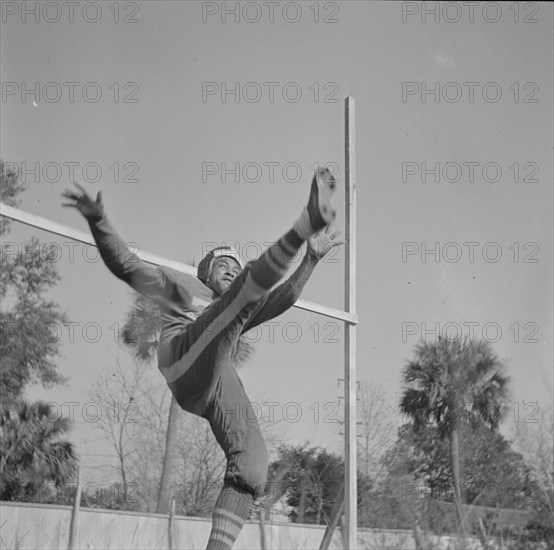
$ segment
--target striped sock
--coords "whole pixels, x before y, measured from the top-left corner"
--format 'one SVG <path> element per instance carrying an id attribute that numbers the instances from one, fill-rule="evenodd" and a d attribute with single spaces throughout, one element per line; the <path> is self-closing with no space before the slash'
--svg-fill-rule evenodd
<path id="1" fill-rule="evenodd" d="M 253 497 L 250 493 L 237 488 L 235 486 L 224 484 L 216 502 L 213 513 L 212 528 L 206 550 L 228 550 L 232 549 L 234 543 L 241 530 L 243 525 L 249 514 L 253 501 Z"/>
<path id="2" fill-rule="evenodd" d="M 309 214 L 308 209 L 304 208 L 298 220 L 294 223 L 293 228 L 298 236 L 305 241 L 309 237 L 316 232 L 312 225 Z"/>
<path id="3" fill-rule="evenodd" d="M 268 290 L 275 284 L 284 277 L 295 256 L 305 239 L 299 235 L 295 229 L 292 229 L 272 245 L 251 265 L 250 271 L 253 282 L 264 290 Z M 307 211 L 304 215 L 307 216 Z"/>

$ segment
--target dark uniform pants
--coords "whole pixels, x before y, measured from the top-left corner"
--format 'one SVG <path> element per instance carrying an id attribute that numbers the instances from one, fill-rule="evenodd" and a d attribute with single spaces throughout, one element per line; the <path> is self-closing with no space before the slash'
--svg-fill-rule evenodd
<path id="1" fill-rule="evenodd" d="M 205 309 L 199 317 L 168 343 L 171 347 L 172 355 L 181 359 L 169 369 L 162 371 L 175 398 L 183 409 L 207 419 L 218 442 L 225 453 L 228 461 L 224 480 L 252 493 L 255 498 L 263 494 L 267 477 L 268 453 L 259 425 L 233 362 L 233 358 L 240 336 L 245 325 L 259 309 L 267 292 L 256 285 L 249 276 L 249 266 L 246 267 L 228 289 Z"/>

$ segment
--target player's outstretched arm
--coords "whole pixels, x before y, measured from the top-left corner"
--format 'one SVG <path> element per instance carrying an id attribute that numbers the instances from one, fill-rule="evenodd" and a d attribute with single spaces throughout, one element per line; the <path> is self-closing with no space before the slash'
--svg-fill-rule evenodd
<path id="1" fill-rule="evenodd" d="M 326 226 L 324 230 L 319 232 L 308 239 L 306 252 L 299 266 L 287 280 L 272 291 L 258 312 L 245 327 L 243 333 L 264 322 L 271 320 L 289 309 L 299 299 L 303 289 L 318 263 L 334 248 L 346 243 L 335 239 L 342 233 L 339 229 L 330 234 L 330 226 Z"/>
<path id="2" fill-rule="evenodd" d="M 99 192 L 94 200 L 81 185 L 75 183 L 76 190 L 66 190 L 61 194 L 68 202 L 63 203 L 63 206 L 75 208 L 86 218 L 104 263 L 113 274 L 131 286 L 134 290 L 159 302 L 164 302 L 171 295 L 173 282 L 167 279 L 161 271 L 147 264 L 137 255 L 129 250 L 128 244 L 118 235 L 105 214 L 101 192 Z"/>

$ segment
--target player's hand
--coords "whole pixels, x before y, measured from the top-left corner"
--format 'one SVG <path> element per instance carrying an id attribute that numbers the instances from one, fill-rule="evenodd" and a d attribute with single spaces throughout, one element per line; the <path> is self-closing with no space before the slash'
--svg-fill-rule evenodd
<path id="1" fill-rule="evenodd" d="M 332 249 L 346 243 L 346 241 L 336 241 L 335 238 L 340 234 L 342 230 L 338 229 L 331 234 L 329 234 L 330 227 L 328 224 L 324 230 L 317 233 L 308 239 L 307 253 L 311 257 L 319 261 Z"/>
<path id="2" fill-rule="evenodd" d="M 104 215 L 104 211 L 101 192 L 98 192 L 96 200 L 92 199 L 81 185 L 74 183 L 79 191 L 73 191 L 66 189 L 62 194 L 63 197 L 73 202 L 63 203 L 62 206 L 74 207 L 88 220 L 94 220 L 101 219 Z"/>

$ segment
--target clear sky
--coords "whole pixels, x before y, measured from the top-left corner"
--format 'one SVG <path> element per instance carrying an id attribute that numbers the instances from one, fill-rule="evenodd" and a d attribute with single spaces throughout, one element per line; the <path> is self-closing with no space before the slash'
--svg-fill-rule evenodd
<path id="1" fill-rule="evenodd" d="M 552 59 L 553 5 L 542 3 L 464 5 L 412 2 L 141 2 L 42 3 L 34 14 L 35 2 L 2 3 L 1 69 L 2 95 L 1 158 L 23 170 L 29 186 L 20 203 L 23 210 L 84 231 L 88 226 L 76 211 L 62 208 L 60 194 L 70 181 L 71 171 L 92 193 L 102 189 L 107 212 L 124 240 L 136 242 L 139 249 L 184 262 L 199 261 L 209 243 L 237 244 L 245 259 L 252 259 L 290 227 L 305 203 L 314 164 L 332 163 L 344 183 L 344 97 L 355 97 L 357 113 L 358 379 L 381 386 L 392 404 L 398 402 L 402 369 L 420 338 L 432 339 L 434 330 L 485 337 L 509 367 L 514 401 L 524 416 L 532 412 L 528 401 L 545 408 L 552 405 Z M 324 405 L 342 394 L 344 330 L 340 323 L 293 308 L 273 327 L 262 327 L 254 361 L 241 372 L 250 395 L 277 402 L 281 411 L 290 403 L 299 403 L 302 419 L 285 424 L 290 442 L 310 441 L 340 452 L 341 441 L 336 424 L 322 422 Z M 83 259 L 84 246 L 71 249 L 66 239 L 14 224 L 8 239 L 19 245 L 32 234 L 60 245 L 60 283 L 52 292 L 75 325 L 74 341 L 64 332 L 60 371 L 69 377 L 69 385 L 46 391 L 34 387 L 28 395 L 59 402 L 83 402 L 97 370 L 125 353 L 114 341 L 114 323 L 122 323 L 131 303 L 131 290 L 111 276 L 101 263 Z M 342 251 L 318 267 L 302 297 L 342 309 L 344 258 Z M 80 420 L 73 434 L 84 457 L 95 453 L 97 436 Z M 344 225 L 344 196 L 338 193 L 338 225 Z M 313 420 L 317 402 L 322 413 L 319 423 Z M 97 342 L 89 342 L 98 327 L 103 331 Z M 509 434 L 511 418 L 502 428 Z"/>

